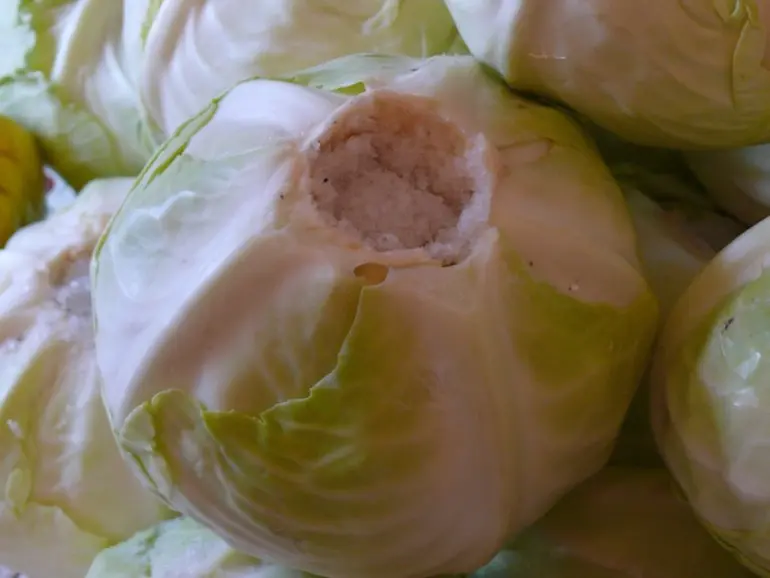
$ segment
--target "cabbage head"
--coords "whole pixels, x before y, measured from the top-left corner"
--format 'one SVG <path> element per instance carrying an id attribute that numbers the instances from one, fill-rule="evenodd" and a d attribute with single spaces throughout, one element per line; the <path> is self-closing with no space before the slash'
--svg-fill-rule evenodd
<path id="1" fill-rule="evenodd" d="M 637 234 L 639 255 L 643 269 L 659 304 L 661 323 L 665 320 L 679 298 L 697 275 L 719 251 L 743 232 L 744 228 L 732 219 L 719 213 L 716 207 L 694 189 L 678 174 L 667 172 L 660 174 L 641 166 L 617 165 L 612 168 L 624 193 Z M 650 400 L 647 375 L 642 386 L 638 389 L 625 420 L 611 460 L 612 464 L 642 466 L 661 466 L 662 462 L 653 435 L 650 419 Z"/>
<path id="2" fill-rule="evenodd" d="M 70 207 L 17 232 L 0 252 L 0 453 L 0 555 L 0 565 L 22 572 L 29 578 L 83 578 L 94 556 L 103 548 L 125 539 L 160 520 L 166 509 L 130 472 L 114 439 L 102 399 L 95 360 L 88 273 L 91 253 L 101 232 L 127 192 L 131 181 L 121 179 L 93 182 Z"/>
<path id="3" fill-rule="evenodd" d="M 705 531 L 679 493 L 665 469 L 610 468 L 605 469 L 565 497 L 543 518 L 525 532 L 487 566 L 472 574 L 471 578 L 749 578 L 753 575 L 742 566 Z"/>
<path id="4" fill-rule="evenodd" d="M 713 199 L 726 211 L 748 225 L 754 225 L 770 215 L 770 144 L 757 146 L 713 151 L 691 151 L 685 154 L 690 167 L 704 185 Z"/>
<path id="5" fill-rule="evenodd" d="M 678 302 L 668 319 L 661 336 L 652 367 L 653 426 L 659 446 L 668 466 L 698 515 L 715 535 L 753 568 L 764 575 L 770 575 L 770 532 L 766 522 L 770 513 L 770 491 L 767 484 L 770 456 L 767 440 L 770 435 L 769 402 L 766 373 L 770 348 L 767 328 L 770 321 L 770 273 L 767 268 L 770 261 L 770 220 L 763 220 L 729 245 L 699 274 Z"/>
<path id="6" fill-rule="evenodd" d="M 518 98 L 468 56 L 442 56 L 424 60 L 363 54 L 344 58 L 296 75 L 293 82 L 258 79 L 241 82 L 180 128 L 143 172 L 100 243 L 93 266 L 97 356 L 105 382 L 103 394 L 119 441 L 138 471 L 174 509 L 204 523 L 242 552 L 320 575 L 402 578 L 471 571 L 485 563 L 510 535 L 538 518 L 566 491 L 598 470 L 605 462 L 641 374 L 656 325 L 656 304 L 637 263 L 634 232 L 619 188 L 578 126 L 558 111 Z"/>
<path id="7" fill-rule="evenodd" d="M 660 0 L 638 1 L 592 0 L 447 0 L 447 5 L 470 52 L 502 74 L 513 87 L 538 93 L 562 102 L 606 128 L 638 144 L 688 149 L 727 148 L 756 144 L 770 140 L 770 4 L 765 0 Z"/>
<path id="8" fill-rule="evenodd" d="M 94 177 L 136 176 L 158 146 L 181 123 L 235 83 L 256 75 L 283 75 L 350 53 L 374 51 L 420 56 L 465 49 L 442 0 L 324 0 L 262 0 L 250 3 L 239 0 L 6 0 L 0 6 L 0 112 L 19 121 L 39 135 L 49 162 L 77 189 Z M 244 19 L 244 10 L 254 15 Z"/>

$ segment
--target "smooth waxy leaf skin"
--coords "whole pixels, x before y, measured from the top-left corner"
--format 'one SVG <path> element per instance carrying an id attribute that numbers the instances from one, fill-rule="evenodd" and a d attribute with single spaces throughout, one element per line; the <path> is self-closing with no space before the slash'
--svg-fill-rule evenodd
<path id="1" fill-rule="evenodd" d="M 656 304 L 639 269 L 633 230 L 621 193 L 583 132 L 560 112 L 515 97 L 469 57 L 438 57 L 426 60 L 370 55 L 350 57 L 295 75 L 293 82 L 254 79 L 238 85 L 180 128 L 147 167 L 99 246 L 93 264 L 97 356 L 105 380 L 104 397 L 122 447 L 131 455 L 136 469 L 173 508 L 206 524 L 240 551 L 307 571 L 336 576 L 424 576 L 472 571 L 490 559 L 508 537 L 541 516 L 563 493 L 602 467 L 639 379 L 656 324 Z M 347 111 L 362 110 L 373 102 L 395 102 L 409 110 L 436 110 L 480 148 L 479 224 L 465 221 L 472 239 L 469 250 L 451 264 L 434 257 L 424 248 L 378 251 L 322 221 L 308 194 L 307 163 L 314 153 L 313 131 L 334 129 Z"/>

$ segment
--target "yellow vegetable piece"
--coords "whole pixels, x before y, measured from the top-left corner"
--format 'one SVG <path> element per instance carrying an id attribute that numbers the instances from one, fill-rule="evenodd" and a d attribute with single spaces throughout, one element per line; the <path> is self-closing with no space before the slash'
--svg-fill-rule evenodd
<path id="1" fill-rule="evenodd" d="M 33 136 L 22 127 L 6 117 L 0 116 L 0 247 L 4 245 L 10 236 L 19 228 L 41 217 L 45 209 L 45 179 L 42 162 Z"/>

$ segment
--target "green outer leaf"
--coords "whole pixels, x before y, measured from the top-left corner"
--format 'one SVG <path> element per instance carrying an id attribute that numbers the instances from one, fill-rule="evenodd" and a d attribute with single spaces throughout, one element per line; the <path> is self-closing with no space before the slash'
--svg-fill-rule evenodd
<path id="1" fill-rule="evenodd" d="M 64 99 L 40 75 L 28 74 L 0 80 L 0 114 L 8 116 L 24 126 L 38 137 L 46 160 L 76 189 L 80 189 L 94 177 L 134 176 L 141 168 L 143 161 L 125 163 L 120 160 L 117 143 L 98 119 Z"/>
<path id="2" fill-rule="evenodd" d="M 194 3 L 164 3 L 146 36 L 145 49 L 147 59 L 143 69 L 142 100 L 155 123 L 169 133 L 199 110 L 210 100 L 246 78 L 271 78 L 291 76 L 295 72 L 350 54 L 376 52 L 420 58 L 446 53 L 467 54 L 444 3 L 440 0 L 364 0 L 352 3 L 347 0 L 326 0 L 321 3 L 304 0 L 265 0 L 260 7 L 260 19 L 247 23 L 242 22 L 241 4 L 236 1 L 209 3 L 203 11 Z M 232 58 L 222 60 L 219 55 L 221 45 L 233 46 Z M 196 26 L 181 26 L 177 23 L 195 21 Z"/>

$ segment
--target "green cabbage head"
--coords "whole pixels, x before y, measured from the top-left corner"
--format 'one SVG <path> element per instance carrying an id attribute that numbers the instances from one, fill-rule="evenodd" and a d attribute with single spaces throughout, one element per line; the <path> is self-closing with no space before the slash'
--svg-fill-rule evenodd
<path id="1" fill-rule="evenodd" d="M 768 381 L 770 346 L 767 328 L 770 321 L 770 248 L 770 220 L 764 220 L 729 245 L 699 274 L 675 306 L 663 330 L 652 367 L 653 425 L 659 446 L 671 471 L 699 516 L 714 534 L 753 568 L 765 575 L 770 575 L 770 532 L 767 521 L 770 511 L 770 492 L 767 481 L 770 470 L 770 452 L 767 441 L 770 436 Z"/>
<path id="2" fill-rule="evenodd" d="M 416 56 L 466 50 L 442 0 L 323 0 L 261 0 L 249 3 L 242 0 L 8 0 L 0 4 L 0 114 L 8 115 L 34 130 L 54 167 L 77 189 L 94 177 L 136 176 L 158 146 L 181 123 L 235 83 L 256 75 L 283 75 L 350 53 L 375 51 Z"/>
<path id="3" fill-rule="evenodd" d="M 96 241 L 131 185 L 130 179 L 94 181 L 71 206 L 17 232 L 0 254 L 0 458 L 0 565 L 24 572 L 28 578 L 83 578 L 94 556 L 105 547 L 125 539 L 160 520 L 165 513 L 163 506 L 130 472 L 116 444 L 100 394 L 101 384 L 95 362 L 89 283 L 89 263 Z"/>
<path id="4" fill-rule="evenodd" d="M 401 578 L 470 571 L 487 562 L 509 535 L 537 519 L 567 490 L 599 469 L 605 462 L 644 365 L 656 323 L 656 304 L 637 263 L 633 229 L 619 188 L 578 126 L 559 112 L 516 97 L 468 56 L 442 56 L 425 60 L 373 55 L 348 57 L 296 75 L 293 82 L 258 79 L 241 82 L 180 128 L 143 172 L 99 247 L 93 267 L 97 354 L 105 381 L 104 396 L 119 442 L 141 474 L 173 508 L 208 525 L 238 550 L 320 575 Z"/>
<path id="5" fill-rule="evenodd" d="M 563 102 L 626 139 L 642 144 L 680 148 L 726 148 L 770 141 L 770 4 L 765 0 L 658 0 L 640 1 L 590 0 L 447 0 L 447 4 L 471 53 L 501 73 L 513 87 L 542 94 Z"/>

